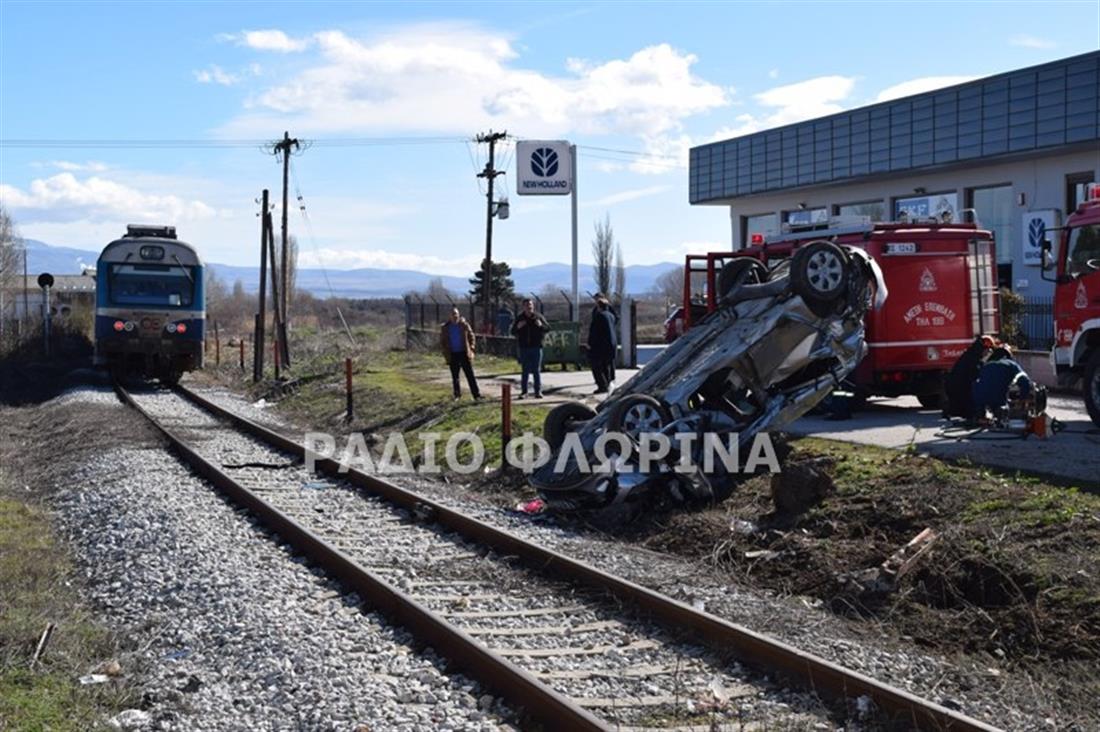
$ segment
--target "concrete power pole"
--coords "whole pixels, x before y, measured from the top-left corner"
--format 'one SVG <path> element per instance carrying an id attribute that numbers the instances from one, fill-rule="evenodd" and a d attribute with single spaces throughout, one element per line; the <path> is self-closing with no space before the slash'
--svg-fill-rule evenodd
<path id="1" fill-rule="evenodd" d="M 282 153 L 283 172 L 282 177 L 282 213 L 281 222 L 282 226 L 281 237 L 282 248 L 281 253 L 281 270 L 282 280 L 281 303 L 281 324 L 284 331 L 281 335 L 285 360 L 283 366 L 289 366 L 289 348 L 286 342 L 287 335 L 286 331 L 288 320 L 288 225 L 288 185 L 289 159 L 292 148 L 300 149 L 299 141 L 295 138 L 290 138 L 288 132 L 284 130 L 284 138 L 273 146 L 276 154 Z"/>
<path id="2" fill-rule="evenodd" d="M 486 328 L 491 328 L 493 322 L 491 310 L 492 280 L 492 240 L 494 209 L 494 178 L 505 173 L 494 168 L 495 157 L 495 146 L 497 142 L 508 137 L 506 132 L 493 133 L 491 129 L 488 133 L 478 135 L 476 139 L 478 143 L 489 143 L 489 154 L 487 163 L 483 171 L 477 174 L 477 177 L 487 179 L 488 184 L 487 197 L 486 244 L 483 279 L 483 298 Z"/>

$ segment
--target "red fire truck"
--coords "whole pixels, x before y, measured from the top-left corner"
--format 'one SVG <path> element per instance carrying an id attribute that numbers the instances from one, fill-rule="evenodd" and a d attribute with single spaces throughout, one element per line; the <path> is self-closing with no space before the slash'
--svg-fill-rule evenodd
<path id="1" fill-rule="evenodd" d="M 1054 314 L 1055 345 L 1051 355 L 1060 382 L 1082 379 L 1086 407 L 1093 422 L 1100 427 L 1100 184 L 1090 184 L 1086 198 L 1068 218 L 1062 232 L 1056 259 Z M 1043 241 L 1043 271 L 1051 268 L 1051 246 L 1049 241 Z"/>
<path id="2" fill-rule="evenodd" d="M 975 337 L 999 332 L 999 304 L 993 234 L 972 223 L 952 223 L 938 220 L 873 223 L 866 217 L 842 217 L 821 224 L 791 227 L 785 225 L 781 233 L 766 238 L 754 233 L 751 246 L 739 251 L 687 256 L 685 267 L 685 324 L 690 328 L 693 302 L 712 312 L 723 294 L 721 270 L 738 257 L 752 256 L 767 264 L 775 259 L 789 257 L 801 244 L 823 239 L 864 248 L 882 267 L 889 294 L 884 308 L 867 314 L 866 341 L 870 352 L 852 376 L 858 396 L 915 394 L 923 406 L 934 409 L 942 400 L 944 375 Z M 701 293 L 691 290 L 701 276 L 706 279 Z"/>

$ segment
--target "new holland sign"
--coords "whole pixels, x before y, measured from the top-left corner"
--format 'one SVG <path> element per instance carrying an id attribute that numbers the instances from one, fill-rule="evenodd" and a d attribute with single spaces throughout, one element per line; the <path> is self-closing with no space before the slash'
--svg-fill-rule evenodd
<path id="1" fill-rule="evenodd" d="M 566 141 L 519 141 L 516 148 L 517 174 L 517 195 L 566 195 L 572 192 L 573 181 L 573 172 L 571 162 L 570 144 Z"/>

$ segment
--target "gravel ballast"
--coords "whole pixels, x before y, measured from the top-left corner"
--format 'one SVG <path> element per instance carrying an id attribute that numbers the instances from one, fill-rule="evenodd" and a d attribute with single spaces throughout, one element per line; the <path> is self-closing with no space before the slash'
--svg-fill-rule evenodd
<path id="1" fill-rule="evenodd" d="M 442 661 L 430 651 L 415 652 L 408 634 L 360 607 L 357 596 L 346 594 L 313 571 L 222 500 L 161 446 L 104 448 L 81 465 L 56 467 L 68 475 L 53 504 L 84 573 L 91 603 L 123 637 L 122 671 L 126 680 L 140 689 L 143 714 L 123 714 L 111 720 L 113 727 L 167 730 L 331 730 L 498 729 L 509 726 L 510 712 L 466 677 L 444 673 Z M 137 420 L 107 389 L 80 389 L 58 398 L 53 407 L 78 409 L 85 404 L 113 405 L 119 420 Z"/>
<path id="2" fill-rule="evenodd" d="M 420 476 L 396 475 L 386 479 L 528 540 L 559 551 L 797 647 L 1007 730 L 1091 729 L 1100 722 L 1100 716 L 1080 717 L 1080 710 L 1067 714 L 1041 677 L 1004 667 L 997 657 L 945 657 L 930 653 L 891 633 L 883 624 L 853 622 L 819 608 L 820 602 L 810 598 L 785 596 L 745 587 L 715 568 L 631 545 L 626 542 L 550 520 L 539 520 L 491 505 L 462 486 Z M 225 390 L 199 390 L 206 398 L 302 441 L 302 434 L 289 427 L 268 409 L 256 409 L 250 403 Z M 517 496 L 525 494 L 522 486 L 517 486 Z"/>

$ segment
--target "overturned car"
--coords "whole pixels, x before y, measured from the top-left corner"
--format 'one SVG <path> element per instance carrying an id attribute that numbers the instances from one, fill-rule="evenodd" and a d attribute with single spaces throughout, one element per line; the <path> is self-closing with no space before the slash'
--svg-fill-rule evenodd
<path id="1" fill-rule="evenodd" d="M 681 337 L 594 410 L 579 401 L 558 405 L 546 418 L 543 434 L 551 449 L 551 459 L 532 472 L 529 480 L 550 510 L 637 510 L 653 498 L 681 502 L 723 500 L 744 474 L 703 453 L 719 444 L 728 450 L 745 451 L 766 431 L 780 429 L 815 406 L 856 367 L 865 354 L 863 317 L 869 308 L 882 306 L 887 294 L 880 268 L 865 251 L 820 240 L 802 245 L 792 256 L 768 267 L 751 256 L 735 256 L 723 266 L 717 279 L 719 307 Z"/>

